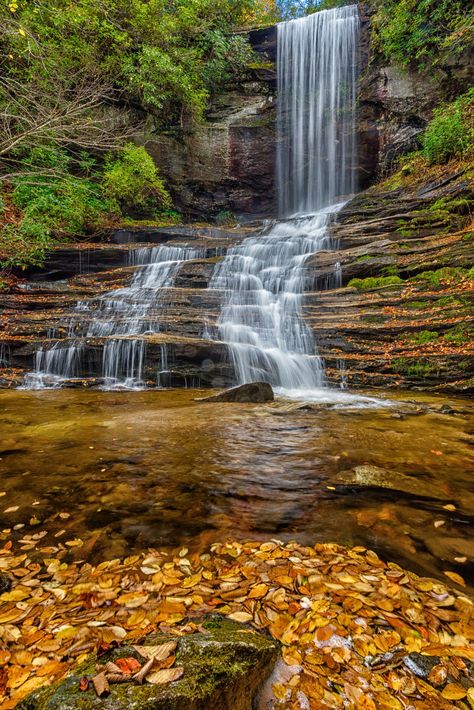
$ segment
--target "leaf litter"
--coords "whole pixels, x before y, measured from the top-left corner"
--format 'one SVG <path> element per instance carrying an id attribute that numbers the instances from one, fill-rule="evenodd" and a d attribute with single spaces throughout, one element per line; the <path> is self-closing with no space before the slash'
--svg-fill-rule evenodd
<path id="1" fill-rule="evenodd" d="M 50 558 L 51 548 L 35 550 L 34 559 L 22 550 L 15 551 L 11 542 L 0 549 L 0 570 L 14 581 L 11 591 L 0 595 L 0 707 L 8 710 L 35 689 L 55 682 L 95 651 L 98 661 L 96 676 L 81 678 L 80 690 L 106 697 L 112 683 L 168 683 L 178 680 L 187 670 L 175 664 L 179 637 L 203 630 L 195 620 L 212 611 L 267 632 L 282 644 L 282 663 L 288 670 L 273 680 L 274 708 L 384 708 L 426 710 L 474 707 L 474 689 L 468 673 L 474 660 L 474 605 L 466 595 L 432 578 L 420 577 L 390 562 L 384 562 L 374 552 L 363 547 L 346 548 L 335 544 L 318 544 L 311 548 L 275 540 L 216 543 L 205 554 L 190 553 L 185 547 L 175 555 L 152 549 L 123 559 L 107 560 L 95 566 L 87 562 L 65 562 L 66 550 Z M 104 664 L 100 659 L 106 652 L 125 643 L 144 660 L 126 656 Z M 432 669 L 424 678 L 406 660 L 409 653 L 433 658 Z M 150 633 L 157 630 L 176 638 L 158 646 L 146 646 L 141 642 Z M 460 575 L 448 574 L 453 583 L 465 583 Z"/>

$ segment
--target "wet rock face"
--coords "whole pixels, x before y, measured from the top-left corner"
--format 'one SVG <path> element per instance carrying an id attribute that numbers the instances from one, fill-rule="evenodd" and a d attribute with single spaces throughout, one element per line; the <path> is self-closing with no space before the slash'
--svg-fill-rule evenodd
<path id="1" fill-rule="evenodd" d="M 272 75 L 262 80 L 258 78 L 233 91 L 218 96 L 210 108 L 206 122 L 191 129 L 180 129 L 173 135 L 157 135 L 146 143 L 146 148 L 153 158 L 170 187 L 175 205 L 183 214 L 208 218 L 217 216 L 221 213 L 269 215 L 273 213 L 275 205 L 274 182 L 275 160 L 275 109 L 273 101 L 274 70 L 265 70 Z"/>
<path id="2" fill-rule="evenodd" d="M 278 643 L 240 624 L 217 616 L 206 617 L 202 624 L 202 632 L 180 637 L 177 652 L 180 666 L 184 667 L 183 677 L 179 680 L 162 685 L 145 684 L 141 686 L 126 683 L 110 685 L 110 696 L 98 698 L 93 689 L 83 692 L 78 689 L 81 677 L 94 672 L 97 659 L 92 657 L 65 679 L 53 686 L 37 691 L 20 703 L 19 710 L 142 710 L 228 710 L 251 710 L 260 689 L 272 670 L 278 656 Z M 124 646 L 105 657 L 101 657 L 101 663 L 121 657 L 136 656 L 136 652 L 130 647 Z M 178 639 L 175 635 L 151 634 L 142 645 L 155 645 Z"/>
<path id="3" fill-rule="evenodd" d="M 274 394 L 270 384 L 263 382 L 254 382 L 237 386 L 215 395 L 200 399 L 199 401 L 208 402 L 229 402 L 252 403 L 262 403 L 274 400 Z"/>

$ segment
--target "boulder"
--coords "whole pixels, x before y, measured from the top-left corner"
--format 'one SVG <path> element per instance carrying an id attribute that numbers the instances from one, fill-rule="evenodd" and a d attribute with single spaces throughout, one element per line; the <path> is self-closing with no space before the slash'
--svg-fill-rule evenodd
<path id="1" fill-rule="evenodd" d="M 211 615 L 202 620 L 201 632 L 180 637 L 162 634 L 151 634 L 140 645 L 156 645 L 179 638 L 176 665 L 184 667 L 184 675 L 178 680 L 160 685 L 123 683 L 110 685 L 110 694 L 99 698 L 93 689 L 80 692 L 79 681 L 85 675 L 94 674 L 97 661 L 95 654 L 62 681 L 34 692 L 18 705 L 19 710 L 112 710 L 210 710 L 251 710 L 261 687 L 271 672 L 278 656 L 278 643 L 238 623 L 216 615 Z M 123 646 L 99 658 L 101 664 L 123 657 L 137 656 L 137 652 L 130 646 Z"/>
<path id="2" fill-rule="evenodd" d="M 271 385 L 265 382 L 254 382 L 237 386 L 211 396 L 203 398 L 197 398 L 196 401 L 209 402 L 228 402 L 251 403 L 260 403 L 274 401 L 274 394 Z"/>
<path id="3" fill-rule="evenodd" d="M 348 470 L 341 471 L 332 479 L 332 483 L 338 487 L 345 488 L 351 490 L 380 489 L 415 497 L 434 500 L 445 501 L 448 497 L 445 490 L 435 488 L 432 480 L 427 481 L 426 477 L 414 475 L 407 475 L 397 471 L 386 469 L 372 465 L 361 465 Z"/>

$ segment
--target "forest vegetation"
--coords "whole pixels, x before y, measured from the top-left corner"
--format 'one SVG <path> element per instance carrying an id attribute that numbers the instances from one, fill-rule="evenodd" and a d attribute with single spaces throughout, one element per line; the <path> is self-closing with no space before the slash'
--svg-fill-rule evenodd
<path id="1" fill-rule="evenodd" d="M 100 234 L 129 216 L 173 221 L 180 217 L 174 212 L 168 188 L 161 179 L 151 158 L 134 140 L 138 132 L 171 130 L 176 126 L 191 126 L 204 118 L 210 98 L 243 74 L 254 56 L 242 28 L 258 26 L 341 4 L 340 0 L 323 0 L 319 3 L 281 0 L 179 0 L 172 5 L 164 0 L 80 0 L 72 5 L 64 0 L 9 0 L 1 5 L 0 154 L 0 265 L 7 269 L 41 263 L 52 242 Z M 374 45 L 390 61 L 424 71 L 465 50 L 473 36 L 473 10 L 466 11 L 461 1 L 373 0 Z M 428 165 L 467 155 L 473 138 L 472 110 L 474 95 L 472 91 L 437 109 L 424 135 L 422 153 Z"/>

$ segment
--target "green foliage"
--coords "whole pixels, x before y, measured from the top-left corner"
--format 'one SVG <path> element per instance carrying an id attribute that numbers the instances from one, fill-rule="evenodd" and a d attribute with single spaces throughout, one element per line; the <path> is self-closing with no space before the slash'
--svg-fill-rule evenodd
<path id="1" fill-rule="evenodd" d="M 403 280 L 397 276 L 388 276 L 384 277 L 371 277 L 364 279 L 356 278 L 349 280 L 348 286 L 357 288 L 359 290 L 366 290 L 394 285 L 399 285 L 403 283 Z"/>
<path id="2" fill-rule="evenodd" d="M 430 122 L 423 136 L 423 153 L 429 164 L 437 164 L 444 163 L 453 158 L 460 158 L 472 151 L 474 138 L 474 88 L 457 98 L 454 102 L 442 106 L 435 110 L 433 118 Z"/>
<path id="3" fill-rule="evenodd" d="M 222 210 L 216 215 L 215 220 L 216 224 L 220 226 L 231 226 L 235 225 L 236 221 L 235 216 L 232 212 L 226 210 Z"/>
<path id="4" fill-rule="evenodd" d="M 456 326 L 445 333 L 444 338 L 449 343 L 460 346 L 472 342 L 474 335 L 474 327 L 460 323 Z"/>
<path id="5" fill-rule="evenodd" d="M 6 225 L 2 235 L 2 251 L 1 266 L 24 266 L 30 263 L 41 263 L 48 248 L 59 238 L 83 235 L 87 232 L 93 232 L 100 228 L 101 222 L 110 210 L 110 204 L 102 197 L 99 185 L 86 177 L 71 174 L 72 161 L 66 151 L 54 147 L 32 149 L 23 161 L 25 172 L 12 180 L 13 189 L 11 195 L 12 204 L 21 212 L 19 223 Z M 36 168 L 42 168 L 43 173 L 35 172 Z"/>
<path id="6" fill-rule="evenodd" d="M 146 151 L 144 147 L 139 147 L 132 144 L 127 144 L 116 157 L 111 157 L 106 164 L 102 179 L 103 193 L 109 199 L 113 200 L 128 212 L 138 212 L 142 214 L 152 214 L 163 209 L 170 209 L 172 205 L 170 196 L 158 174 L 157 169 L 151 157 Z"/>
<path id="7" fill-rule="evenodd" d="M 395 61 L 403 66 L 412 65 L 426 69 L 437 63 L 441 63 L 449 57 L 462 52 L 471 45 L 474 33 L 474 10 L 465 6 L 464 0 L 373 0 L 376 10 L 373 20 L 378 47 L 386 59 Z"/>
<path id="8" fill-rule="evenodd" d="M 258 0 L 177 0 L 171 3 L 166 0 L 77 0 L 73 4 L 67 0 L 20 0 L 14 13 L 4 3 L 0 8 L 0 22 L 9 29 L 3 36 L 4 71 L 26 83 L 30 81 L 54 93 L 54 82 L 60 78 L 73 84 L 80 77 L 82 81 L 97 80 L 120 89 L 122 102 L 137 104 L 153 111 L 161 124 L 167 126 L 200 117 L 205 107 L 208 96 L 218 84 L 240 73 L 243 65 L 252 53 L 244 37 L 232 37 L 232 30 L 250 19 L 255 22 L 261 9 Z"/>
<path id="9" fill-rule="evenodd" d="M 392 368 L 394 371 L 419 378 L 424 378 L 428 377 L 432 374 L 434 369 L 432 364 L 430 362 L 422 360 L 413 360 L 413 358 L 400 357 L 393 360 L 392 363 Z"/>
<path id="10" fill-rule="evenodd" d="M 425 271 L 418 274 L 414 277 L 417 280 L 426 282 L 432 286 L 439 286 L 445 283 L 458 282 L 466 278 L 472 278 L 471 270 L 464 269 L 459 267 L 443 267 L 443 268 L 436 270 Z"/>
<path id="11" fill-rule="evenodd" d="M 383 276 L 398 276 L 399 274 L 399 270 L 397 266 L 393 264 L 382 268 L 381 272 Z"/>
<path id="12" fill-rule="evenodd" d="M 405 308 L 409 309 L 413 309 L 415 310 L 427 308 L 430 304 L 430 302 L 426 300 L 416 300 L 414 301 L 408 302 L 404 304 Z"/>

